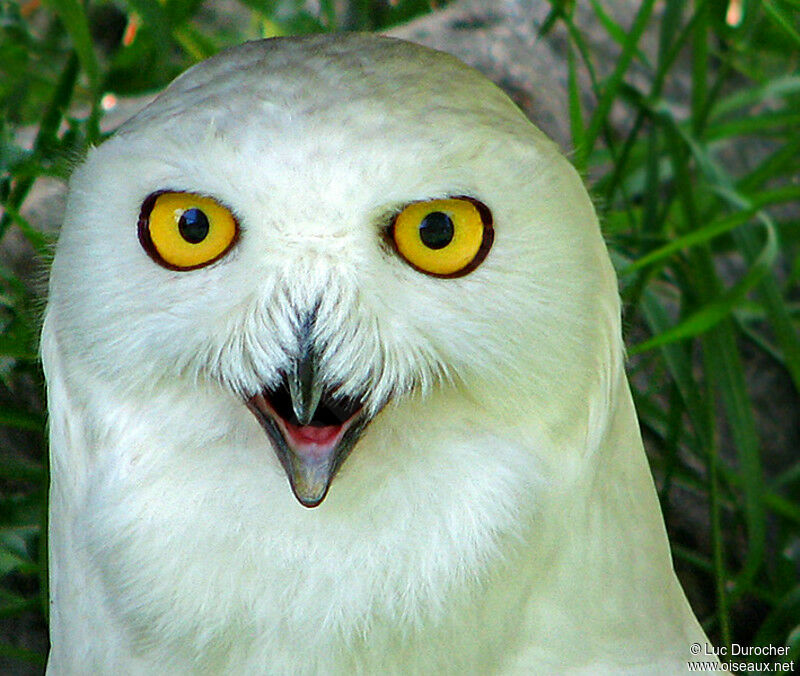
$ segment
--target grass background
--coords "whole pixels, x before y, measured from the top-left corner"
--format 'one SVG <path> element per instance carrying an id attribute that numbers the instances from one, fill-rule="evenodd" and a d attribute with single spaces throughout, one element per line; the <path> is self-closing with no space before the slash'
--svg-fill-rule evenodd
<path id="1" fill-rule="evenodd" d="M 633 389 L 670 534 L 676 566 L 703 625 L 716 645 L 788 645 L 789 654 L 769 661 L 800 660 L 800 133 L 800 0 L 644 0 L 624 22 L 615 21 L 610 1 L 590 0 L 592 17 L 616 55 L 606 64 L 578 24 L 573 2 L 553 2 L 541 36 L 563 33 L 574 163 L 587 176 L 621 281 Z M 243 39 L 332 30 L 380 30 L 438 9 L 426 0 L 246 0 L 212 5 L 194 0 L 137 0 L 109 2 L 70 0 L 0 2 L 0 249 L 26 248 L 45 256 L 54 236 L 23 215 L 36 181 L 65 181 L 76 157 L 103 138 L 100 125 L 107 96 L 136 96 L 158 91 L 187 66 Z M 36 354 L 40 293 L 27 266 L 4 254 L 0 266 L 0 669 L 40 672 L 46 655 L 46 508 L 47 472 L 42 377 Z"/>

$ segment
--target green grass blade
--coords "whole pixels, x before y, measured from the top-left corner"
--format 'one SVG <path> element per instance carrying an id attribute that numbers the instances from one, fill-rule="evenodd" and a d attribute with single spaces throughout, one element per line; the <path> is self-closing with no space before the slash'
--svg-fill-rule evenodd
<path id="1" fill-rule="evenodd" d="M 37 230 L 21 215 L 17 209 L 8 204 L 0 204 L 4 212 L 4 216 L 7 214 L 10 219 L 19 229 L 26 239 L 40 256 L 46 255 L 50 250 L 52 243 L 46 236 Z"/>
<path id="2" fill-rule="evenodd" d="M 84 4 L 79 0 L 46 0 L 48 5 L 57 13 L 69 35 L 83 70 L 87 76 L 92 97 L 91 102 L 91 110 L 87 128 L 90 142 L 96 142 L 100 139 L 99 122 L 101 111 L 100 105 L 101 91 L 101 70 L 92 39 L 89 22 Z"/>
<path id="3" fill-rule="evenodd" d="M 784 173 L 792 175 L 791 166 L 797 164 L 800 153 L 800 134 L 790 138 L 775 151 L 769 155 L 749 174 L 737 182 L 737 188 L 745 194 L 755 190 L 771 179 Z"/>
<path id="4" fill-rule="evenodd" d="M 4 643 L 0 643 L 0 657 L 9 658 L 32 664 L 39 666 L 44 667 L 46 662 L 46 657 L 43 655 L 30 650 L 11 645 Z"/>
<path id="5" fill-rule="evenodd" d="M 721 122 L 711 125 L 707 128 L 706 139 L 710 140 L 721 139 L 728 139 L 734 136 L 760 135 L 776 137 L 789 135 L 788 129 L 796 129 L 800 124 L 800 112 L 789 110 L 780 110 L 778 111 L 771 111 L 758 115 Z"/>
<path id="6" fill-rule="evenodd" d="M 616 98 L 624 77 L 638 47 L 638 43 L 648 23 L 654 5 L 656 0 L 645 0 L 641 5 L 628 32 L 626 43 L 618 59 L 613 72 L 603 86 L 598 105 L 589 122 L 584 143 L 578 151 L 576 157 L 576 164 L 580 170 L 585 170 L 590 155 L 601 130 L 606 123 L 612 106 Z"/>
<path id="7" fill-rule="evenodd" d="M 709 375 L 716 383 L 727 412 L 727 418 L 737 450 L 744 493 L 744 514 L 747 527 L 748 545 L 743 565 L 737 574 L 733 594 L 740 595 L 746 592 L 763 564 L 766 545 L 766 518 L 763 473 L 761 466 L 761 450 L 753 414 L 753 408 L 746 390 L 744 372 L 731 324 L 726 322 L 709 334 L 708 347 L 704 352 L 708 361 Z"/>
<path id="8" fill-rule="evenodd" d="M 153 34 L 155 46 L 162 50 L 166 49 L 173 42 L 171 34 L 172 30 L 171 20 L 169 15 L 161 3 L 156 0 L 128 0 L 128 4 L 134 9 Z"/>
<path id="9" fill-rule="evenodd" d="M 800 75 L 788 75 L 773 78 L 761 85 L 752 87 L 738 89 L 731 94 L 715 103 L 712 109 L 711 119 L 716 119 L 735 111 L 752 107 L 767 101 L 797 95 L 800 91 Z"/>
<path id="10" fill-rule="evenodd" d="M 568 94 L 570 125 L 573 148 L 577 149 L 583 147 L 584 143 L 584 125 L 579 86 L 575 58 L 574 48 L 571 43 L 567 46 L 568 69 Z"/>
<path id="11" fill-rule="evenodd" d="M 38 482 L 42 480 L 43 475 L 43 471 L 42 467 L 26 462 L 18 462 L 8 459 L 4 459 L 0 466 L 0 478 L 7 480 L 22 481 L 33 481 Z"/>
<path id="12" fill-rule="evenodd" d="M 73 53 L 68 58 L 49 100 L 45 106 L 39 124 L 39 128 L 33 146 L 33 154 L 39 161 L 56 147 L 58 130 L 73 96 L 79 72 L 79 62 L 77 54 Z M 5 201 L 5 205 L 15 211 L 19 209 L 25 199 L 35 180 L 35 176 L 25 176 L 16 180 L 12 189 Z M 10 212 L 8 208 L 0 220 L 0 236 L 1 238 L 12 221 Z"/>
<path id="13" fill-rule="evenodd" d="M 796 391 L 800 393 L 800 336 L 795 325 L 777 282 L 772 274 L 766 276 L 761 280 L 758 290 L 759 295 L 763 302 L 769 319 L 770 325 L 780 346 L 785 364 L 794 384 Z M 733 232 L 733 236 L 747 260 L 753 260 L 758 249 L 758 245 L 751 234 L 737 232 Z"/>
<path id="14" fill-rule="evenodd" d="M 771 325 L 774 330 L 796 388 L 800 392 L 800 337 L 792 324 L 790 316 L 773 274 L 769 272 L 761 276 L 759 291 L 768 313 Z M 663 111 L 661 118 L 673 134 L 681 138 L 697 163 L 698 167 L 711 184 L 715 192 L 732 206 L 741 209 L 748 209 L 752 207 L 752 201 L 746 196 L 741 194 L 730 177 L 713 159 L 699 141 L 677 123 L 668 111 Z M 759 255 L 759 248 L 751 236 L 734 231 L 734 236 L 746 260 L 753 262 Z M 763 210 L 758 212 L 759 219 L 769 228 L 774 227 L 770 217 Z"/>
<path id="15" fill-rule="evenodd" d="M 52 8 L 61 20 L 69 35 L 82 67 L 88 78 L 91 89 L 96 92 L 99 88 L 100 80 L 100 68 L 93 44 L 88 18 L 84 4 L 78 0 L 46 0 L 46 4 Z"/>
<path id="16" fill-rule="evenodd" d="M 749 222 L 758 211 L 757 207 L 742 212 L 723 217 L 697 230 L 692 231 L 652 251 L 638 259 L 619 272 L 620 277 L 625 276 L 668 258 L 677 252 L 707 242 Z"/>
<path id="17" fill-rule="evenodd" d="M 618 24 L 605 10 L 598 0 L 590 0 L 593 9 L 598 20 L 609 35 L 617 44 L 625 49 L 628 39 L 628 34 L 625 29 Z M 636 44 L 635 53 L 636 58 L 649 69 L 653 69 L 646 54 Z"/>
<path id="18" fill-rule="evenodd" d="M 42 417 L 36 414 L 6 405 L 0 411 L 0 426 L 5 426 L 20 429 L 42 432 L 44 428 L 44 421 Z"/>
<path id="19" fill-rule="evenodd" d="M 772 0 L 762 0 L 762 5 L 765 11 L 770 17 L 789 37 L 793 41 L 797 47 L 800 47 L 800 32 L 793 26 L 790 18 L 786 16 L 782 8 L 778 7 Z"/>
<path id="20" fill-rule="evenodd" d="M 688 414 L 701 438 L 706 431 L 705 422 L 708 416 L 706 399 L 702 393 L 693 372 L 693 367 L 690 356 L 684 345 L 676 343 L 670 343 L 659 346 L 669 372 L 673 379 L 682 398 Z M 662 304 L 652 289 L 647 288 L 642 295 L 641 308 L 645 319 L 652 333 L 656 336 L 670 328 L 670 319 Z M 707 448 L 712 441 L 705 437 L 703 446 Z"/>
<path id="21" fill-rule="evenodd" d="M 708 98 L 708 86 L 707 82 L 708 70 L 708 40 L 710 17 L 710 9 L 707 2 L 699 2 L 695 14 L 697 20 L 693 30 L 692 53 L 691 109 L 692 113 L 691 120 L 693 133 L 699 135 L 705 120 L 704 112 Z"/>
<path id="22" fill-rule="evenodd" d="M 671 328 L 633 347 L 628 351 L 632 356 L 662 345 L 705 333 L 732 314 L 733 310 L 746 296 L 770 271 L 780 251 L 774 227 L 766 223 L 765 228 L 767 235 L 765 244 L 755 261 L 741 280 L 718 299 L 709 301 L 700 309 Z M 690 234 L 698 234 L 702 229 Z"/>

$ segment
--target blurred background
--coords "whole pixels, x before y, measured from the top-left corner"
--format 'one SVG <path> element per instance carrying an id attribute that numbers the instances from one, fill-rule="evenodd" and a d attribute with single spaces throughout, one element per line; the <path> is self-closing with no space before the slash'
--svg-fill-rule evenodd
<path id="1" fill-rule="evenodd" d="M 48 478 L 43 378 L 37 356 L 37 338 L 46 291 L 47 260 L 58 233 L 68 176 L 89 146 L 99 143 L 186 67 L 240 41 L 283 35 L 348 30 L 384 32 L 452 52 L 492 78 L 561 146 L 588 181 L 620 279 L 631 382 L 668 529 L 676 568 L 696 613 L 715 645 L 787 645 L 789 654 L 765 659 L 781 663 L 800 660 L 800 143 L 800 0 L 586 0 L 579 2 L 536 0 L 459 1 L 409 0 L 132 0 L 128 1 L 0 0 L 0 475 L 0 674 L 39 674 L 47 653 L 46 499 Z"/>

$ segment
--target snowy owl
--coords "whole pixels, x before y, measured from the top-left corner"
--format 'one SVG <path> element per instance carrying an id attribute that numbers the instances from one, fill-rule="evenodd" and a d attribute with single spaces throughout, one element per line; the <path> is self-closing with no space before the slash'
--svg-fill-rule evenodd
<path id="1" fill-rule="evenodd" d="M 50 674 L 425 674 L 678 673 L 704 636 L 677 582 L 624 371 L 617 284 L 589 197 L 574 169 L 498 88 L 453 57 L 405 42 L 364 34 L 249 42 L 193 67 L 89 156 L 72 176 L 64 223 L 54 258 L 42 342 L 49 400 L 52 479 L 50 513 Z"/>

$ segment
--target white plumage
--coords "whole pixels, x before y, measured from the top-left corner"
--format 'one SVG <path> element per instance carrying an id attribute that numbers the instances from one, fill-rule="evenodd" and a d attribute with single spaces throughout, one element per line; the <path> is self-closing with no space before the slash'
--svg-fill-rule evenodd
<path id="1" fill-rule="evenodd" d="M 497 87 L 452 57 L 407 43 L 363 34 L 247 43 L 194 67 L 88 157 L 72 178 L 66 216 L 53 265 L 42 344 L 50 410 L 52 487 L 50 529 L 52 674 L 680 673 L 692 642 L 706 642 L 672 571 L 668 545 L 624 373 L 617 285 L 590 201 L 577 173 Z M 181 268 L 162 259 L 155 208 L 164 193 L 209 198 L 232 213 L 237 235 L 211 263 Z M 439 199 L 436 215 L 460 208 L 484 236 L 480 254 L 456 276 L 433 276 L 397 240 L 406 207 Z M 439 215 L 424 224 L 446 240 Z"/>

